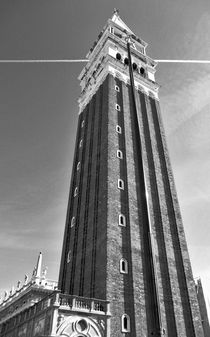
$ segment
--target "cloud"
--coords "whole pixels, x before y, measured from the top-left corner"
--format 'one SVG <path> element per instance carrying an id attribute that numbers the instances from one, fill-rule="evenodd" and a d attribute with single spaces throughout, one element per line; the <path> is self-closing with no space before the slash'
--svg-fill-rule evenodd
<path id="1" fill-rule="evenodd" d="M 165 120 L 167 117 L 167 132 L 169 136 L 178 129 L 181 125 L 185 123 L 189 123 L 193 116 L 197 114 L 205 108 L 205 107 L 210 106 L 210 96 L 208 90 L 206 89 L 210 87 L 210 67 L 207 73 L 198 71 L 195 78 L 190 77 L 190 83 L 180 83 L 180 88 L 172 91 L 174 93 L 161 97 L 161 105 L 163 113 Z M 187 75 L 186 71 L 185 69 L 186 77 Z"/>
<path id="2" fill-rule="evenodd" d="M 210 84 L 210 65 L 184 64 L 174 64 L 170 65 L 167 65 L 161 70 L 164 74 L 162 78 L 164 78 L 164 82 L 161 81 L 162 87 L 160 91 L 162 112 L 165 121 L 167 134 L 170 135 L 184 123 L 190 120 L 193 116 L 201 111 L 210 104 L 210 97 L 208 88 Z M 182 55 L 181 59 L 210 59 L 210 46 L 209 41 L 210 19 L 210 14 L 204 13 L 198 20 L 197 24 L 194 29 L 187 32 L 187 34 L 183 34 L 182 40 L 178 45 L 178 53 Z"/>
<path id="3" fill-rule="evenodd" d="M 209 244 L 210 238 L 209 226 L 210 210 L 210 139 L 209 135 L 210 125 L 210 65 L 188 65 L 178 65 L 166 66 L 163 70 L 164 74 L 162 77 L 165 81 L 160 91 L 161 110 L 167 137 L 169 152 L 171 160 L 184 224 L 194 275 L 196 277 L 200 276 L 202 281 L 206 298 L 210 298 L 210 269 L 209 265 L 210 255 L 210 248 Z M 184 59 L 210 59 L 210 46 L 209 42 L 210 14 L 204 14 L 199 19 L 197 24 L 193 30 L 183 37 L 183 44 L 181 41 L 179 53 Z"/>

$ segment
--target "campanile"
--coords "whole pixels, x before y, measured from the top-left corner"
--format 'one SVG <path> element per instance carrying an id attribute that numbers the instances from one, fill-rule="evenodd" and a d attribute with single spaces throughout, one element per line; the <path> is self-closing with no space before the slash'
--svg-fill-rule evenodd
<path id="1" fill-rule="evenodd" d="M 81 95 L 79 99 L 79 118 L 66 221 L 59 279 L 59 288 L 62 293 L 110 301 L 111 316 L 107 336 L 114 337 L 126 336 L 135 337 L 159 336 L 178 337 L 203 337 L 203 333 L 200 315 L 182 221 L 161 118 L 158 91 L 159 87 L 155 80 L 156 62 L 146 54 L 147 43 L 135 35 L 115 11 L 112 17 L 104 27 L 87 56 L 88 62 L 79 76 L 81 87 Z"/>

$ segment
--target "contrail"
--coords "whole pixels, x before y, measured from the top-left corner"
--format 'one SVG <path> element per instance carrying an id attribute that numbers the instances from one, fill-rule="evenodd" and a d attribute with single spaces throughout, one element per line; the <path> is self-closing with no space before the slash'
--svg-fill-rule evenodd
<path id="1" fill-rule="evenodd" d="M 0 63 L 71 63 L 84 62 L 88 62 L 88 60 L 86 59 L 62 59 L 56 60 L 38 59 L 19 59 L 15 60 L 9 59 L 7 60 L 0 60 Z"/>
<path id="2" fill-rule="evenodd" d="M 156 62 L 161 63 L 195 63 L 206 64 L 210 63 L 210 60 L 174 60 L 172 59 L 168 60 L 164 59 L 166 60 L 155 60 Z"/>
<path id="3" fill-rule="evenodd" d="M 7 60 L 0 60 L 0 63 L 77 63 L 86 62 L 87 64 L 88 60 L 86 59 L 53 59 L 55 60 L 45 59 L 9 59 Z M 156 59 L 153 61 L 160 63 L 183 63 L 206 64 L 210 64 L 210 60 L 181 60 L 165 59 L 160 60 Z"/>

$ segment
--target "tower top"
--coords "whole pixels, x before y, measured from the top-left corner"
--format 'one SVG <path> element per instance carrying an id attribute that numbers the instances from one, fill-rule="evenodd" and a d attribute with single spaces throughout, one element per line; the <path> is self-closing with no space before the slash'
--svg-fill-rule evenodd
<path id="1" fill-rule="evenodd" d="M 138 43 L 139 43 L 146 48 L 148 44 L 137 36 L 126 24 L 122 19 L 119 14 L 119 10 L 115 8 L 112 16 L 110 20 L 109 18 L 106 24 L 103 28 L 98 36 L 98 37 L 94 42 L 87 55 L 85 56 L 89 59 L 91 55 L 98 43 L 101 39 L 105 32 L 106 32 L 107 28 L 113 29 L 115 28 L 118 32 L 118 37 L 124 38 L 128 36 L 130 36 Z M 119 36 L 119 33 L 120 34 L 122 35 Z"/>
<path id="2" fill-rule="evenodd" d="M 147 43 L 138 37 L 125 23 L 121 18 L 118 10 L 115 9 L 111 18 L 109 19 L 91 48 L 87 55 L 88 61 L 79 76 L 80 83 L 82 90 L 79 100 L 80 112 L 81 112 L 104 80 L 108 74 L 119 77 L 125 84 L 129 83 L 128 58 L 127 46 L 128 40 L 131 47 L 131 53 L 132 63 L 135 64 L 134 79 L 134 83 L 137 89 L 143 91 L 147 94 L 152 94 L 157 100 L 159 86 L 155 81 L 155 77 L 156 67 L 157 63 L 146 54 Z"/>
<path id="3" fill-rule="evenodd" d="M 118 9 L 114 9 L 114 12 L 112 16 L 111 21 L 120 27 L 125 31 L 130 34 L 135 35 L 131 29 L 126 25 L 124 21 L 120 18 L 119 11 Z"/>

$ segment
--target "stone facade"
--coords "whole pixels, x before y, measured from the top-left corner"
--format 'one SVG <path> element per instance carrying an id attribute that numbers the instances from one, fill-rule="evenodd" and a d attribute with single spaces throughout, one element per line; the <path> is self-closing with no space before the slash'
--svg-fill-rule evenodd
<path id="1" fill-rule="evenodd" d="M 108 302 L 73 296 L 62 295 L 57 291 L 54 292 L 46 296 L 32 306 L 27 308 L 4 322 L 0 324 L 0 337 L 37 337 L 72 336 L 70 335 L 79 336 L 103 337 L 107 335 L 107 320 L 110 316 L 109 311 L 109 307 Z"/>
<path id="2" fill-rule="evenodd" d="M 57 289 L 57 282 L 46 279 L 46 269 L 42 270 L 42 254 L 40 253 L 36 266 L 30 279 L 26 276 L 23 284 L 18 283 L 18 288 L 5 298 L 0 305 L 0 337 L 42 337 L 67 336 L 74 335 L 72 336 L 104 337 L 108 335 L 108 331 L 110 312 L 109 303 L 106 301 L 93 299 L 85 297 L 65 295 L 60 293 Z"/>

